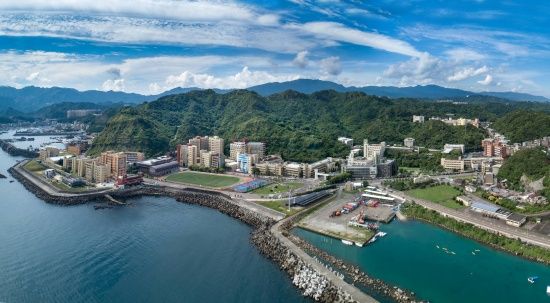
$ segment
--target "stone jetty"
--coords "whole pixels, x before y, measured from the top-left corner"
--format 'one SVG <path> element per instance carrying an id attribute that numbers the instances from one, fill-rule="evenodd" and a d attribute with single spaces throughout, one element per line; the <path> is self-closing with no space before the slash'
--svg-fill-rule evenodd
<path id="1" fill-rule="evenodd" d="M 4 140 L 0 140 L 0 148 L 4 151 L 12 156 L 20 156 L 28 158 L 34 158 L 38 157 L 38 153 L 35 151 L 28 150 L 15 147 L 14 145 Z"/>
<path id="2" fill-rule="evenodd" d="M 182 190 L 168 187 L 143 185 L 138 187 L 108 192 L 109 197 L 120 201 L 141 196 L 169 196 L 180 202 L 199 205 L 215 209 L 254 227 L 250 241 L 257 246 L 260 252 L 277 263 L 290 277 L 294 285 L 302 291 L 304 296 L 309 297 L 318 302 L 338 302 L 345 303 L 358 302 L 348 293 L 335 284 L 345 282 L 327 278 L 313 266 L 302 259 L 298 254 L 283 243 L 272 233 L 271 228 L 276 221 L 244 207 L 223 193 L 191 188 Z M 72 205 L 93 202 L 109 202 L 105 192 L 74 194 L 61 193 L 55 194 L 48 192 L 45 188 L 30 180 L 23 170 L 17 165 L 9 169 L 10 174 L 22 184 L 27 189 L 46 202 L 63 205 Z M 366 302 L 376 302 L 375 300 L 361 301 Z"/>

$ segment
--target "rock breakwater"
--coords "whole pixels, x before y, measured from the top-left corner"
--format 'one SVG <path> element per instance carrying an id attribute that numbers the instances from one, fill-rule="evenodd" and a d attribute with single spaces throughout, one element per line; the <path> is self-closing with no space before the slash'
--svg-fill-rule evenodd
<path id="1" fill-rule="evenodd" d="M 12 156 L 20 156 L 28 158 L 34 158 L 38 157 L 38 153 L 35 151 L 28 150 L 15 147 L 14 145 L 4 140 L 0 140 L 0 148 L 7 153 Z"/>
<path id="2" fill-rule="evenodd" d="M 276 221 L 242 206 L 228 196 L 222 193 L 190 188 L 184 190 L 166 187 L 142 185 L 144 186 L 108 192 L 111 197 L 118 200 L 124 200 L 141 196 L 169 196 L 180 202 L 199 205 L 215 209 L 254 227 L 250 241 L 257 246 L 260 252 L 277 263 L 290 277 L 294 285 L 302 291 L 304 296 L 309 297 L 318 302 L 336 302 L 347 303 L 356 302 L 344 291 L 338 288 L 326 277 L 304 261 L 274 236 L 270 229 Z M 28 190 L 33 193 L 39 198 L 49 203 L 64 205 L 72 205 L 93 202 L 108 202 L 105 192 L 99 192 L 80 194 L 64 194 L 54 195 L 49 193 L 28 179 L 17 169 L 13 167 L 8 170 L 12 176 L 16 179 Z"/>

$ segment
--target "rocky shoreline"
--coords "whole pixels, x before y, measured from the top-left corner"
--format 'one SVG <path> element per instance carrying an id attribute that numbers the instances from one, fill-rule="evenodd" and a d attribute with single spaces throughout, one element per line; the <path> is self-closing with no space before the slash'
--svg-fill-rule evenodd
<path id="1" fill-rule="evenodd" d="M 335 257 L 316 247 L 291 233 L 291 230 L 301 218 L 299 215 L 288 221 L 281 227 L 285 236 L 303 250 L 314 256 L 325 263 L 328 264 L 339 272 L 345 275 L 345 277 L 352 281 L 349 283 L 355 285 L 360 285 L 381 295 L 401 303 L 426 302 L 416 298 L 415 293 L 392 286 L 379 279 L 372 278 L 360 270 L 360 268 Z"/>
<path id="2" fill-rule="evenodd" d="M 38 153 L 37 152 L 19 148 L 16 147 L 10 143 L 5 141 L 6 140 L 0 140 L 0 148 L 7 153 L 12 156 L 20 156 L 28 158 L 34 158 L 38 157 Z"/>
<path id="3" fill-rule="evenodd" d="M 338 288 L 327 278 L 318 272 L 295 254 L 272 234 L 270 228 L 275 222 L 271 219 L 240 206 L 225 194 L 195 189 L 178 190 L 162 187 L 141 186 L 134 188 L 109 193 L 113 198 L 124 200 L 144 196 L 169 196 L 180 202 L 199 205 L 214 209 L 241 221 L 253 227 L 251 242 L 256 245 L 261 253 L 278 264 L 282 270 L 288 274 L 294 285 L 302 291 L 303 295 L 309 297 L 318 302 L 337 302 L 348 303 L 355 302 L 350 295 Z M 12 167 L 8 172 L 28 190 L 46 202 L 61 205 L 73 205 L 94 202 L 106 202 L 105 193 L 93 193 L 85 195 L 63 196 L 53 196 L 43 190 L 27 179 Z"/>

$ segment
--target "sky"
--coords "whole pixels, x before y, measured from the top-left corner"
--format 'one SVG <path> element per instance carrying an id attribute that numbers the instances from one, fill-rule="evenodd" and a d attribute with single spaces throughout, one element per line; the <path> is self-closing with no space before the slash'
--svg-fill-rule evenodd
<path id="1" fill-rule="evenodd" d="M 205 1 L 159 0 L 1 0 L 0 5 L 0 85 L 12 86 L 69 87 L 81 90 L 97 89 L 154 94 L 177 87 L 226 88 L 243 88 L 269 82 L 280 82 L 303 78 L 329 80 L 348 86 L 384 85 L 407 86 L 434 84 L 475 91 L 508 91 L 525 92 L 550 97 L 550 24 L 550 1 L 512 0 L 493 1 L 485 0 L 426 1 L 422 0 L 355 0 Z"/>

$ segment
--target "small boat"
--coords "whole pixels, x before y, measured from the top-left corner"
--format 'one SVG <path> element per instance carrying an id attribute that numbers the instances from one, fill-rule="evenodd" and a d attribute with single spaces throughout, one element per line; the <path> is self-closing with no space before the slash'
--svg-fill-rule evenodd
<path id="1" fill-rule="evenodd" d="M 529 283 L 534 283 L 540 278 L 537 276 L 531 276 L 533 277 L 528 277 L 528 279 L 527 279 Z"/>
<path id="2" fill-rule="evenodd" d="M 471 255 L 476 255 L 476 253 L 474 252 L 470 252 L 473 254 Z"/>
<path id="3" fill-rule="evenodd" d="M 388 234 L 385 232 L 381 232 L 381 231 L 377 233 L 378 237 L 383 237 Z"/>
<path id="4" fill-rule="evenodd" d="M 457 254 L 453 251 L 451 251 L 451 254 L 455 255 Z"/>
<path id="5" fill-rule="evenodd" d="M 352 245 L 355 244 L 351 241 L 342 239 L 341 242 L 346 245 Z"/>
<path id="6" fill-rule="evenodd" d="M 440 249 L 439 245 L 436 245 L 437 248 Z"/>
<path id="7" fill-rule="evenodd" d="M 357 242 L 355 242 L 355 245 L 358 247 L 363 247 L 363 243 Z"/>
<path id="8" fill-rule="evenodd" d="M 547 286 L 546 292 L 549 296 L 550 294 L 550 286 Z"/>
<path id="9" fill-rule="evenodd" d="M 475 249 L 475 252 L 480 252 L 480 250 L 479 249 Z"/>

